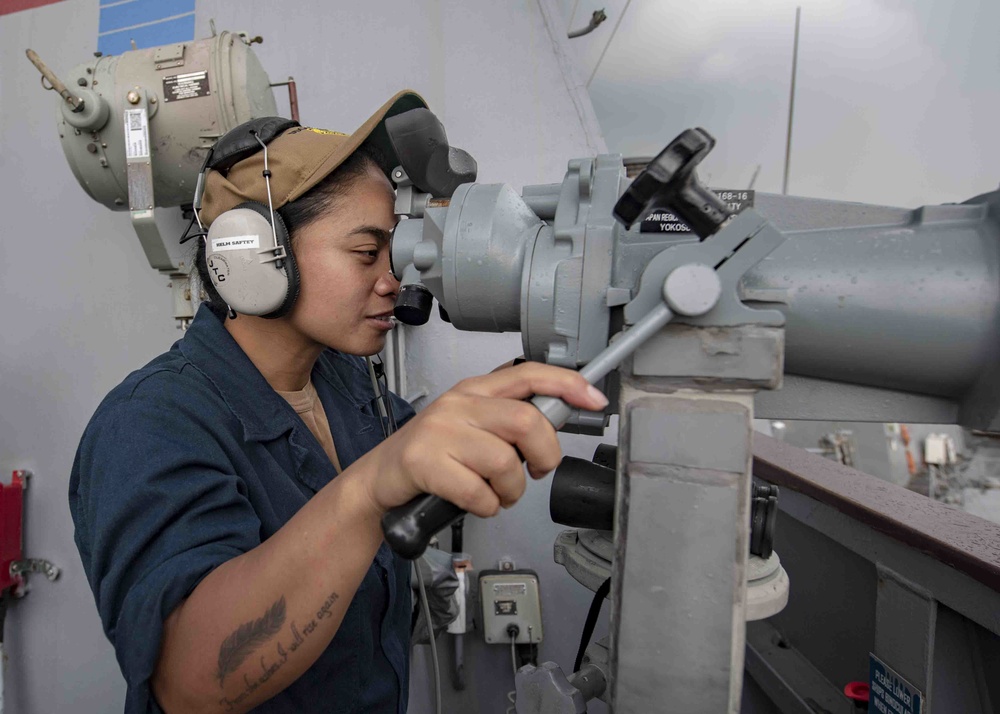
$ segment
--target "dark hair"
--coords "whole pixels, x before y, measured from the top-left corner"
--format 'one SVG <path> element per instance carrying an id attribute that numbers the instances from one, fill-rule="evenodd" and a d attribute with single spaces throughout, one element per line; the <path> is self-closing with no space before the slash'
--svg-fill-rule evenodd
<path id="1" fill-rule="evenodd" d="M 376 168 L 386 174 L 391 170 L 386 156 L 378 147 L 370 143 L 364 143 L 333 171 L 300 197 L 276 210 L 287 228 L 293 251 L 297 232 L 328 212 L 336 209 L 337 204 L 352 189 L 355 184 L 371 168 Z M 218 315 L 225 315 L 228 306 L 218 293 L 210 278 L 206 262 L 205 239 L 199 240 L 195 259 L 199 277 L 210 308 Z"/>

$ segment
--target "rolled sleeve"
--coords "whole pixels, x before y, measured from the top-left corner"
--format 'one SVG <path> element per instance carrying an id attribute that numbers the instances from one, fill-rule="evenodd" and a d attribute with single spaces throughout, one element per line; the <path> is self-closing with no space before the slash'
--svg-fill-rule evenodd
<path id="1" fill-rule="evenodd" d="M 76 527 L 75 536 L 105 631 L 112 643 L 128 686 L 125 712 L 160 712 L 150 692 L 150 680 L 158 657 L 165 619 L 213 568 L 256 547 L 260 542 L 260 522 L 247 496 L 247 488 L 235 472 L 233 450 L 238 447 L 233 437 L 213 423 L 212 409 L 197 403 L 171 403 L 156 391 L 154 379 L 142 389 L 101 407 L 83 436 L 71 480 L 70 505 Z"/>

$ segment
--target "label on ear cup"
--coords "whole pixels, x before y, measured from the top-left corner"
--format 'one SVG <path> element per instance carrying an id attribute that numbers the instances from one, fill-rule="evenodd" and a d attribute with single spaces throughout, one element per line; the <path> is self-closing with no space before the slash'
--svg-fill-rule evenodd
<path id="1" fill-rule="evenodd" d="M 243 235 L 241 236 L 234 236 L 215 238 L 211 241 L 212 252 L 245 249 L 259 249 L 259 235 Z"/>
<path id="2" fill-rule="evenodd" d="M 217 285 L 226 281 L 230 273 L 230 267 L 224 256 L 213 255 L 208 258 L 207 264 L 212 281 Z"/>

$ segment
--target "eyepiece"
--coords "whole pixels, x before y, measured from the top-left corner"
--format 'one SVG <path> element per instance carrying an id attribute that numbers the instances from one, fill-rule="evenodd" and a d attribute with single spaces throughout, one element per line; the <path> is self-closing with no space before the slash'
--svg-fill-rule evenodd
<path id="1" fill-rule="evenodd" d="M 408 325 L 419 326 L 427 323 L 431 312 L 433 301 L 433 296 L 425 286 L 418 284 L 410 284 L 401 287 L 394 308 L 394 316 L 401 322 Z"/>

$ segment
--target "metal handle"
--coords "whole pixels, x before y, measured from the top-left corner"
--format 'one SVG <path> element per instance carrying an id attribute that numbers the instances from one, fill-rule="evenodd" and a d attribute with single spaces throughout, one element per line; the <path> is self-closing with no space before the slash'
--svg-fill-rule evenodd
<path id="1" fill-rule="evenodd" d="M 397 555 L 412 560 L 423 554 L 431 538 L 440 531 L 456 522 L 466 514 L 464 510 L 440 497 L 428 494 L 422 494 L 403 505 L 389 510 L 383 516 L 381 522 L 386 541 Z M 531 401 L 557 429 L 564 425 L 572 409 L 564 401 L 555 398 L 535 396 Z"/>
<path id="2" fill-rule="evenodd" d="M 397 554 L 408 559 L 415 559 L 423 553 L 433 535 L 452 524 L 466 512 L 438 496 L 424 494 L 403 505 L 389 510 L 382 518 L 381 522 L 386 541 Z M 630 354 L 672 319 L 673 313 L 667 305 L 661 303 L 593 359 L 580 372 L 592 385 L 605 376 Z M 562 427 L 570 415 L 571 407 L 559 398 L 537 395 L 530 400 L 557 429 Z"/>
<path id="3" fill-rule="evenodd" d="M 84 109 L 84 101 L 70 92 L 66 86 L 55 75 L 32 49 L 27 49 L 26 52 L 27 57 L 41 73 L 43 78 L 49 82 L 50 86 L 49 88 L 57 91 L 72 108 L 73 112 L 82 112 Z"/>

